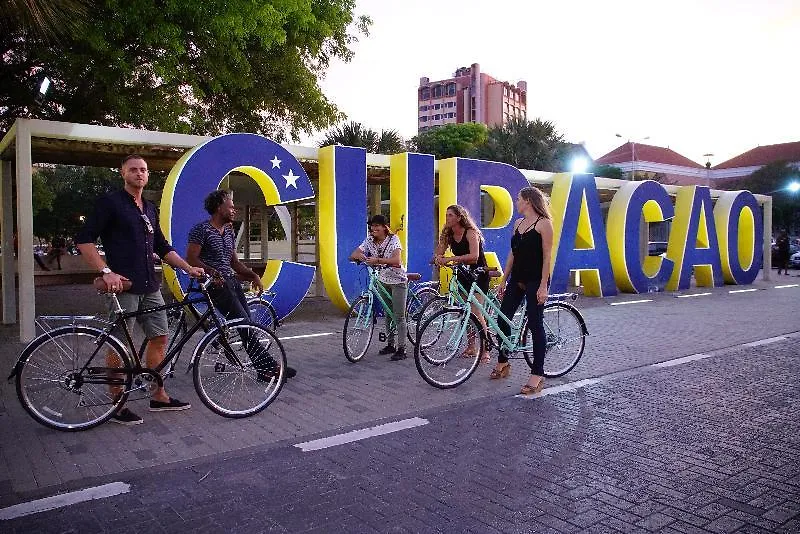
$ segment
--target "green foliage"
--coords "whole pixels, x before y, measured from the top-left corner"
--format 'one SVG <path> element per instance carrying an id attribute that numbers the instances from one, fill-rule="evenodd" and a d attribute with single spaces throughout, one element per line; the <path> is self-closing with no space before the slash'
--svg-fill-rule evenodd
<path id="1" fill-rule="evenodd" d="M 488 130 L 485 125 L 478 123 L 465 123 L 461 124 L 449 124 L 422 132 L 412 139 L 411 143 L 415 151 L 426 154 L 433 154 L 438 160 L 452 157 L 472 157 L 477 147 L 486 143 L 488 136 Z"/>
<path id="2" fill-rule="evenodd" d="M 487 142 L 477 147 L 474 156 L 482 159 L 507 163 L 521 169 L 527 169 L 554 172 L 559 172 L 565 170 L 564 163 L 566 156 L 566 148 L 563 135 L 557 131 L 555 126 L 552 122 L 539 119 L 532 121 L 522 118 L 514 118 L 502 127 L 498 126 L 489 129 Z"/>
<path id="3" fill-rule="evenodd" d="M 34 175 L 34 234 L 41 238 L 52 240 L 55 236 L 73 237 L 82 226 L 81 216 L 85 216 L 92 212 L 96 198 L 104 193 L 116 189 L 121 189 L 123 182 L 118 172 L 103 168 L 64 166 L 56 166 L 37 170 Z M 35 193 L 40 189 L 47 193 Z"/>
<path id="4" fill-rule="evenodd" d="M 332 59 L 349 61 L 353 54 L 351 47 L 357 39 L 355 34 L 367 34 L 371 20 L 353 15 L 356 0 L 203 0 L 171 0 L 155 3 L 149 0 L 98 0 L 93 2 L 88 24 L 53 43 L 22 25 L 0 35 L 0 130 L 7 130 L 17 116 L 210 135 L 234 131 L 258 132 L 278 140 L 298 139 L 302 131 L 310 133 L 340 120 L 342 114 L 322 93 L 318 83 Z M 39 107 L 34 99 L 39 81 L 45 74 L 53 81 L 45 102 Z"/>
<path id="5" fill-rule="evenodd" d="M 383 130 L 379 133 L 354 120 L 339 125 L 328 131 L 319 146 L 339 145 L 366 148 L 369 153 L 389 154 L 404 152 L 405 144 L 399 133 L 395 130 Z"/>
<path id="6" fill-rule="evenodd" d="M 775 162 L 764 166 L 746 177 L 722 183 L 718 187 L 729 190 L 747 190 L 753 193 L 769 195 L 773 197 L 773 224 L 775 228 L 786 228 L 792 231 L 800 227 L 800 192 L 790 193 L 786 188 L 793 181 L 800 181 L 800 168 L 787 162 Z"/>
<path id="7" fill-rule="evenodd" d="M 621 169 L 615 166 L 611 165 L 601 165 L 597 166 L 593 166 L 590 170 L 595 176 L 614 179 L 623 179 L 623 173 Z"/>

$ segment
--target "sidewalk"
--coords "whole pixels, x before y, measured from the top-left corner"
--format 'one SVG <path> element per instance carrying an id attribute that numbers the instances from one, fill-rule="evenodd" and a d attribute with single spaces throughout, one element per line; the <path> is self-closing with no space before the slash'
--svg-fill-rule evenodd
<path id="1" fill-rule="evenodd" d="M 326 302 L 307 302 L 279 331 L 281 338 L 320 332 L 325 336 L 284 340 L 289 363 L 298 369 L 298 376 L 285 386 L 279 398 L 262 414 L 245 420 L 224 419 L 207 410 L 195 395 L 190 375 L 180 374 L 166 385 L 172 395 L 192 403 L 192 409 L 186 412 L 150 414 L 146 410 L 146 401 L 131 402 L 131 408 L 145 417 L 145 424 L 127 428 L 109 424 L 83 433 L 62 433 L 41 427 L 25 414 L 17 399 L 13 383 L 0 382 L 0 507 L 20 501 L 26 493 L 84 479 L 172 463 L 297 438 L 306 437 L 431 409 L 445 409 L 475 399 L 508 397 L 517 393 L 528 372 L 524 361 L 514 361 L 510 380 L 488 381 L 489 367 L 480 368 L 468 382 L 453 390 L 441 391 L 426 385 L 416 372 L 412 359 L 394 363 L 376 354 L 380 346 L 375 338 L 370 354 L 359 364 L 348 364 L 341 349 L 342 315 Z M 730 293 L 736 286 L 683 293 L 711 292 L 696 298 L 676 298 L 673 294 L 624 295 L 610 299 L 580 299 L 578 304 L 585 316 L 590 334 L 583 359 L 568 376 L 547 382 L 550 387 L 693 354 L 717 350 L 800 330 L 800 287 L 774 287 L 800 282 L 800 278 L 781 277 L 780 282 L 760 283 L 740 289 L 757 289 L 751 292 Z M 70 286 L 37 289 L 37 313 L 92 313 L 101 309 L 99 300 L 89 288 Z M 16 343 L 17 326 L 0 328 L 0 368 L 6 377 L 23 345 Z M 652 298 L 652 302 L 624 305 L 613 303 Z"/>

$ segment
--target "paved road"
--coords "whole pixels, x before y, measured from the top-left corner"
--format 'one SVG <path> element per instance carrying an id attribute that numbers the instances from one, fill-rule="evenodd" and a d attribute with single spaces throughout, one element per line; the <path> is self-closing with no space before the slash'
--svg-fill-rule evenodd
<path id="1" fill-rule="evenodd" d="M 799 335 L 769 344 L 717 351 L 706 358 L 667 367 L 649 367 L 604 377 L 595 383 L 530 399 L 506 396 L 415 414 L 428 424 L 393 433 L 304 453 L 291 441 L 157 469 L 127 473 L 97 482 L 122 481 L 132 486 L 129 493 L 12 520 L 0 525 L 11 532 L 459 532 L 546 532 L 550 533 L 611 532 L 800 532 L 800 401 Z"/>
<path id="2" fill-rule="evenodd" d="M 142 468 L 165 469 L 164 465 L 210 461 L 218 464 L 220 459 L 269 448 L 269 444 L 292 443 L 425 413 L 429 417 L 467 410 L 456 419 L 469 418 L 469 410 L 481 405 L 488 421 L 505 420 L 509 413 L 498 414 L 487 408 L 509 403 L 517 409 L 519 402 L 509 399 L 525 379 L 524 362 L 515 362 L 511 379 L 497 383 L 483 379 L 488 367 L 456 390 L 440 391 L 423 384 L 411 361 L 391 363 L 376 355 L 356 365 L 348 364 L 341 353 L 341 316 L 317 301 L 287 323 L 280 334 L 286 337 L 316 333 L 330 334 L 321 337 L 288 339 L 285 343 L 290 360 L 300 372 L 266 413 L 243 421 L 224 420 L 205 409 L 194 394 L 189 376 L 179 376 L 169 387 L 174 395 L 193 401 L 194 407 L 188 413 L 146 414 L 143 401 L 131 405 L 146 417 L 146 423 L 129 429 L 110 424 L 83 434 L 63 434 L 37 426 L 21 411 L 11 384 L 0 384 L 0 474 L 0 508 L 69 489 L 90 486 L 97 480 L 121 480 Z M 800 330 L 800 289 L 795 278 L 785 278 L 778 282 L 756 284 L 749 293 L 730 293 L 731 287 L 713 289 L 710 295 L 684 298 L 669 294 L 652 295 L 653 302 L 624 305 L 610 305 L 641 298 L 628 295 L 612 299 L 582 299 L 580 303 L 591 331 L 584 360 L 567 378 L 548 382 L 548 389 L 594 377 L 604 377 L 620 371 L 648 369 L 649 364 L 698 353 L 707 353 Z M 86 307 L 97 300 L 83 288 L 53 288 L 39 293 L 41 312 L 63 313 L 77 302 Z M 12 341 L 16 333 L 9 326 L 1 330 L 0 367 L 9 369 L 21 347 Z M 487 435 L 488 452 L 498 447 L 494 435 Z"/>

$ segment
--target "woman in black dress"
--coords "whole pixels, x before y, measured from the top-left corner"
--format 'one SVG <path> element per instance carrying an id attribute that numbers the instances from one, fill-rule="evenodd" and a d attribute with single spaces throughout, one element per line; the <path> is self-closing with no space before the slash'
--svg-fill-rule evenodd
<path id="1" fill-rule="evenodd" d="M 483 236 L 480 230 L 465 208 L 459 205 L 452 205 L 447 208 L 445 224 L 438 241 L 435 253 L 434 262 L 438 265 L 457 263 L 469 265 L 471 269 L 487 266 L 483 244 Z M 459 283 L 468 292 L 474 282 L 484 293 L 488 291 L 489 283 L 489 274 L 484 272 L 473 276 L 459 274 Z M 474 336 L 469 336 L 468 345 L 464 353 L 465 356 L 474 356 L 477 352 Z M 486 330 L 485 322 L 482 316 L 472 305 L 473 313 L 477 316 L 482 327 Z M 489 363 L 488 354 L 482 349 L 481 363 Z M 443 256 L 448 248 L 454 256 Z M 482 300 L 481 295 L 476 295 L 477 299 Z"/>
<path id="2" fill-rule="evenodd" d="M 547 299 L 553 237 L 553 225 L 547 201 L 543 193 L 535 187 L 526 187 L 521 190 L 516 201 L 516 209 L 523 217 L 515 222 L 513 235 L 511 241 L 511 251 L 508 256 L 497 295 L 502 298 L 501 311 L 507 317 L 512 318 L 523 299 L 525 298 L 528 323 L 533 339 L 534 362 L 530 378 L 521 389 L 521 394 L 534 394 L 540 392 L 544 384 L 544 358 L 546 350 L 546 344 L 543 320 L 544 304 Z M 510 365 L 507 353 L 501 349 L 497 364 L 490 374 L 491 379 L 506 378 L 510 373 Z M 512 327 L 500 318 L 499 325 L 505 335 L 509 335 Z"/>

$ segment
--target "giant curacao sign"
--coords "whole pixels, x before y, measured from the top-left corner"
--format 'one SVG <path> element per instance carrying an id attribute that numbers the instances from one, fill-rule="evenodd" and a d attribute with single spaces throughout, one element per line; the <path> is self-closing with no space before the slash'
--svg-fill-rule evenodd
<path id="1" fill-rule="evenodd" d="M 627 182 L 614 194 L 605 225 L 599 197 L 592 174 L 555 174 L 551 195 L 555 234 L 551 275 L 551 293 L 566 291 L 571 270 L 578 270 L 587 296 L 611 296 L 621 292 L 640 293 L 654 287 L 670 290 L 688 289 L 693 274 L 698 286 L 752 283 L 762 263 L 763 225 L 762 214 L 755 197 L 747 191 L 723 192 L 714 205 L 707 186 L 682 186 L 674 199 L 655 181 Z M 318 205 L 319 264 L 323 283 L 332 301 L 343 309 L 360 290 L 359 270 L 347 260 L 350 252 L 365 237 L 367 214 L 367 169 L 365 148 L 328 146 L 319 150 L 319 190 L 316 194 L 306 173 L 294 156 L 274 141 L 254 134 L 227 134 L 208 141 L 187 152 L 170 172 L 161 201 L 161 227 L 178 251 L 185 250 L 190 226 L 207 218 L 202 200 L 231 171 L 248 174 L 260 187 L 266 205 L 280 205 L 316 197 Z M 529 182 L 517 168 L 506 164 L 460 158 L 439 160 L 437 181 L 433 155 L 403 153 L 390 156 L 390 221 L 403 245 L 403 260 L 409 270 L 427 274 L 435 237 L 443 223 L 446 206 L 459 203 L 476 216 L 480 213 L 481 191 L 491 198 L 495 215 L 483 228 L 488 262 L 499 269 L 509 251 L 514 197 Z M 263 283 L 278 294 L 274 303 L 279 316 L 286 316 L 303 300 L 316 274 L 313 266 L 279 260 L 267 260 Z M 666 256 L 640 258 L 641 224 L 672 220 Z M 181 295 L 189 280 L 169 269 L 166 275 L 172 291 Z M 434 195 L 439 196 L 437 213 Z"/>

